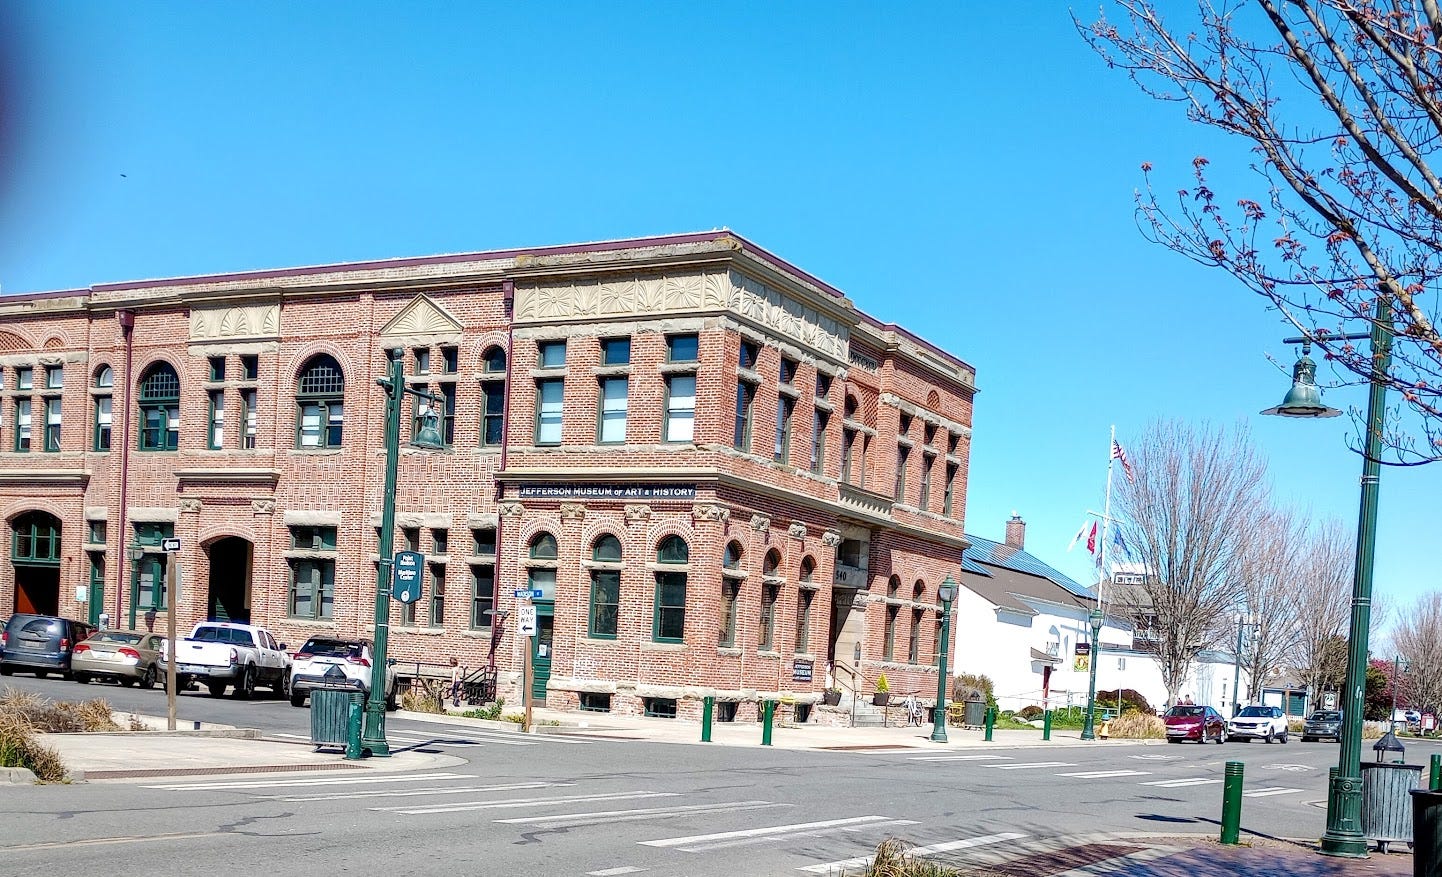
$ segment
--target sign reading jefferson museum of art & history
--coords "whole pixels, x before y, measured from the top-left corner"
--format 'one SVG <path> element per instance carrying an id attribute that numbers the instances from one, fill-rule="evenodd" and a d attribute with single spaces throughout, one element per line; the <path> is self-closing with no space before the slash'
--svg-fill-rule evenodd
<path id="1" fill-rule="evenodd" d="M 519 499 L 580 499 L 603 500 L 694 500 L 696 496 L 696 485 L 634 484 L 521 484 L 519 488 Z"/>

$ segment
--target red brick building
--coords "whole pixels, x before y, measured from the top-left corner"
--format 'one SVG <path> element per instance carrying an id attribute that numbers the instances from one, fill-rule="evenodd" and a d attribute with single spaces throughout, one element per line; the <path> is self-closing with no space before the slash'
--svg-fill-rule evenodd
<path id="1" fill-rule="evenodd" d="M 0 614 L 37 610 L 132 627 L 163 625 L 162 537 L 182 539 L 176 607 L 182 631 L 203 618 L 250 619 L 293 645 L 314 634 L 367 635 L 372 625 L 384 463 L 382 378 L 389 350 L 402 350 L 408 382 L 443 398 L 446 451 L 402 450 L 395 544 L 427 555 L 425 593 L 414 606 L 393 605 L 391 652 L 398 660 L 496 666 L 502 694 L 515 704 L 526 639 L 514 635 L 515 589 L 537 589 L 536 689 L 552 707 L 693 715 L 707 693 L 751 716 L 759 695 L 818 701 L 833 660 L 837 684 L 866 691 L 884 671 L 894 692 L 935 692 L 938 583 L 959 569 L 975 370 L 905 330 L 862 314 L 843 293 L 728 231 L 657 238 L 123 283 L 0 298 L 0 515 L 10 532 L 8 561 L 0 564 Z"/>

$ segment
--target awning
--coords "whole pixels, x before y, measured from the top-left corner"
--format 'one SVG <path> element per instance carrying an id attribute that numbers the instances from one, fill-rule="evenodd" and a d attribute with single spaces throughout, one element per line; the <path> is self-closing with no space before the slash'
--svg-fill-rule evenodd
<path id="1" fill-rule="evenodd" d="M 1061 664 L 1061 659 L 1031 647 L 1030 651 L 1032 660 L 1038 662 L 1050 664 Z"/>

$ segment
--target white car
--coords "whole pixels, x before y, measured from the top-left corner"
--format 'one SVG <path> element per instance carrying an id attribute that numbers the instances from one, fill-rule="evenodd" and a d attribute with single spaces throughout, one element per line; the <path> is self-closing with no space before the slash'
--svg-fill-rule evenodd
<path id="1" fill-rule="evenodd" d="M 371 643 L 365 640 L 328 637 L 311 637 L 292 657 L 290 684 L 290 703 L 297 708 L 303 706 L 312 689 L 320 687 L 346 687 L 368 694 L 371 682 L 372 660 Z M 386 671 L 387 709 L 396 709 L 396 675 L 392 661 Z"/>
<path id="2" fill-rule="evenodd" d="M 1288 739 L 1288 719 L 1279 706 L 1246 706 L 1227 723 L 1227 740 L 1247 740 L 1260 739 L 1269 743 L 1276 739 L 1285 744 Z"/>

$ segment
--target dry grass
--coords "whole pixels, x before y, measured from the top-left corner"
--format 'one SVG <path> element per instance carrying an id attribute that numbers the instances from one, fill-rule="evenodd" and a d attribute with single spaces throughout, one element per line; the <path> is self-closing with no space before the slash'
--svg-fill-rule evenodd
<path id="1" fill-rule="evenodd" d="M 860 873 L 860 877 L 959 877 L 960 873 L 956 870 L 924 859 L 912 856 L 910 852 L 912 845 L 898 838 L 888 838 L 878 846 L 872 862 Z"/>
<path id="2" fill-rule="evenodd" d="M 409 690 L 402 692 L 400 699 L 400 706 L 402 710 L 414 712 L 438 714 L 445 712 L 439 699 L 432 695 L 422 695 Z"/>
<path id="3" fill-rule="evenodd" d="M 1109 737 L 1129 739 L 1158 739 L 1165 738 L 1165 722 L 1157 716 L 1136 712 L 1125 714 L 1109 722 Z"/>
<path id="4" fill-rule="evenodd" d="M 82 702 L 51 702 L 31 693 L 8 688 L 0 697 L 0 717 L 17 720 L 38 733 L 118 731 L 123 729 L 113 720 L 111 706 L 103 698 Z"/>

